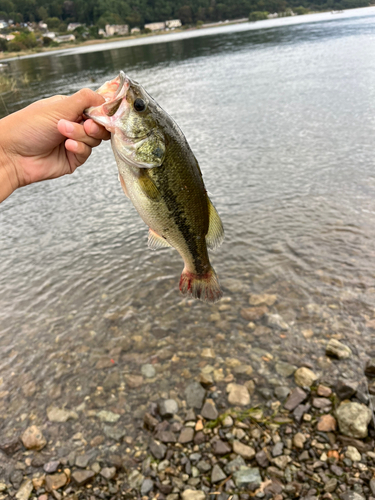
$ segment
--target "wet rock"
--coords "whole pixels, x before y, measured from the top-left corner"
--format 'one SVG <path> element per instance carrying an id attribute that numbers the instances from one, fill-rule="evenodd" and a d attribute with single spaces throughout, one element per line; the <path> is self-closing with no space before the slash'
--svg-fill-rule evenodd
<path id="1" fill-rule="evenodd" d="M 249 304 L 253 306 L 264 305 L 271 307 L 276 301 L 277 299 L 277 295 L 269 294 L 252 294 L 249 299 Z"/>
<path id="2" fill-rule="evenodd" d="M 317 429 L 318 431 L 327 432 L 332 432 L 336 430 L 336 419 L 331 415 L 327 414 L 320 417 L 320 418 L 317 425 Z"/>
<path id="3" fill-rule="evenodd" d="M 34 449 L 38 451 L 42 449 L 47 443 L 47 442 L 43 435 L 41 430 L 37 426 L 33 425 L 25 430 L 21 438 L 25 448 L 30 449 Z"/>
<path id="4" fill-rule="evenodd" d="M 280 442 L 276 443 L 272 449 L 272 456 L 275 457 L 282 455 L 283 451 L 284 445 L 282 441 L 278 441 Z"/>
<path id="5" fill-rule="evenodd" d="M 194 435 L 194 429 L 191 427 L 186 427 L 182 429 L 179 437 L 178 440 L 179 443 L 184 444 L 188 443 L 193 441 Z"/>
<path id="6" fill-rule="evenodd" d="M 213 349 L 209 348 L 203 348 L 201 352 L 201 357 L 210 359 L 214 359 L 216 356 L 215 352 Z"/>
<path id="7" fill-rule="evenodd" d="M 85 470 L 77 470 L 72 473 L 72 477 L 75 483 L 79 486 L 83 485 L 87 483 L 92 480 L 95 476 L 95 474 L 93 471 Z"/>
<path id="8" fill-rule="evenodd" d="M 356 448 L 352 446 L 348 446 L 344 456 L 354 462 L 358 462 L 361 461 L 361 455 Z"/>
<path id="9" fill-rule="evenodd" d="M 23 483 L 15 495 L 16 500 L 28 500 L 31 494 L 33 489 L 33 485 L 31 480 L 27 479 Z"/>
<path id="10" fill-rule="evenodd" d="M 290 376 L 296 371 L 297 367 L 294 365 L 284 362 L 279 362 L 275 364 L 275 369 L 278 374 L 286 378 Z"/>
<path id="11" fill-rule="evenodd" d="M 153 481 L 150 479 L 146 479 L 142 482 L 141 489 L 141 495 L 143 496 L 148 494 L 153 489 L 154 485 Z"/>
<path id="12" fill-rule="evenodd" d="M 264 306 L 258 306 L 260 307 L 255 307 L 245 308 L 240 311 L 241 317 L 248 321 L 256 321 L 261 319 L 268 311 L 268 307 Z"/>
<path id="13" fill-rule="evenodd" d="M 287 410 L 292 411 L 305 400 L 308 396 L 306 392 L 301 389 L 301 388 L 298 387 L 294 389 L 293 390 L 289 396 L 284 406 Z"/>
<path id="14" fill-rule="evenodd" d="M 5 483 L 1 482 L 0 483 L 0 493 L 2 493 L 6 491 L 7 489 L 7 485 Z"/>
<path id="15" fill-rule="evenodd" d="M 275 388 L 274 393 L 277 399 L 282 401 L 286 399 L 290 393 L 291 391 L 289 387 L 285 386 L 279 386 Z"/>
<path id="16" fill-rule="evenodd" d="M 156 374 L 156 371 L 153 365 L 151 364 L 144 364 L 143 366 L 142 364 L 141 371 L 142 375 L 146 378 L 154 378 Z"/>
<path id="17" fill-rule="evenodd" d="M 46 473 L 51 474 L 55 472 L 58 468 L 60 464 L 60 461 L 58 460 L 53 460 L 55 461 L 51 461 L 45 464 L 44 464 L 43 468 Z"/>
<path id="18" fill-rule="evenodd" d="M 287 466 L 291 459 L 289 456 L 285 455 L 281 455 L 273 459 L 274 464 L 281 469 L 284 470 Z"/>
<path id="19" fill-rule="evenodd" d="M 359 403 L 352 402 L 344 403 L 346 402 L 340 404 L 336 412 L 339 427 L 341 433 L 347 436 L 357 438 L 363 438 L 367 437 L 368 431 L 368 425 L 371 420 L 372 414 L 370 409 L 364 405 Z"/>
<path id="20" fill-rule="evenodd" d="M 65 409 L 61 409 L 56 407 L 52 407 L 47 410 L 47 416 L 48 418 L 51 422 L 64 423 L 70 419 L 78 419 L 78 414 L 74 411 Z"/>
<path id="21" fill-rule="evenodd" d="M 339 496 L 341 500 L 365 500 L 365 497 L 354 491 L 348 491 Z"/>
<path id="22" fill-rule="evenodd" d="M 202 473 L 206 473 L 210 471 L 211 469 L 212 468 L 210 463 L 205 460 L 200 460 L 197 464 L 196 466 L 198 470 L 202 472 Z"/>
<path id="23" fill-rule="evenodd" d="M 370 358 L 366 363 L 365 368 L 364 372 L 365 371 L 366 376 L 371 377 L 375 377 L 375 358 Z"/>
<path id="24" fill-rule="evenodd" d="M 172 443 L 176 442 L 176 437 L 173 432 L 165 430 L 161 430 L 163 431 L 158 432 L 156 436 L 157 439 L 163 443 Z"/>
<path id="25" fill-rule="evenodd" d="M 158 424 L 159 423 L 158 420 L 149 413 L 145 413 L 143 421 L 146 428 L 146 429 L 153 430 Z"/>
<path id="26" fill-rule="evenodd" d="M 16 489 L 20 487 L 23 480 L 23 475 L 21 471 L 19 470 L 13 470 L 10 475 L 9 478 L 9 479 L 12 484 Z"/>
<path id="27" fill-rule="evenodd" d="M 317 379 L 318 378 L 316 374 L 311 370 L 305 367 L 301 367 L 295 371 L 294 376 L 296 384 L 300 386 L 301 387 L 310 387 Z"/>
<path id="28" fill-rule="evenodd" d="M 202 386 L 198 382 L 193 382 L 187 387 L 185 391 L 185 395 L 188 407 L 192 408 L 196 408 L 200 410 L 202 407 L 206 392 Z"/>
<path id="29" fill-rule="evenodd" d="M 86 468 L 91 460 L 93 459 L 95 455 L 91 452 L 92 453 L 87 453 L 80 455 L 77 456 L 75 461 L 75 465 L 78 467 L 82 468 Z"/>
<path id="30" fill-rule="evenodd" d="M 258 489 L 262 481 L 258 468 L 253 468 L 244 466 L 246 467 L 241 467 L 239 471 L 234 472 L 234 479 L 235 483 L 238 488 L 243 488 L 252 485 L 253 490 Z"/>
<path id="31" fill-rule="evenodd" d="M 219 415 L 214 402 L 212 399 L 207 399 L 203 406 L 203 407 L 200 413 L 201 413 L 202 417 L 208 420 L 215 420 L 218 418 L 218 414 Z"/>
<path id="32" fill-rule="evenodd" d="M 211 482 L 214 483 L 220 482 L 224 480 L 226 477 L 225 473 L 223 471 L 218 464 L 215 464 L 212 470 L 211 477 Z"/>
<path id="33" fill-rule="evenodd" d="M 331 406 L 332 405 L 331 401 L 327 398 L 320 397 L 322 398 L 313 398 L 312 405 L 314 408 L 321 409 L 327 408 Z"/>
<path id="34" fill-rule="evenodd" d="M 294 420 L 295 418 L 296 422 L 300 423 L 305 414 L 308 414 L 309 410 L 310 410 L 311 406 L 308 402 L 304 405 L 301 404 L 297 406 L 293 412 Z M 310 418 L 312 417 L 310 416 L 309 416 Z"/>
<path id="35" fill-rule="evenodd" d="M 172 399 L 168 399 L 160 402 L 158 406 L 159 408 L 159 412 L 162 417 L 167 417 L 165 418 L 171 417 L 176 414 L 177 414 L 179 409 L 178 405 L 176 401 Z"/>
<path id="36" fill-rule="evenodd" d="M 111 426 L 103 424 L 103 431 L 104 433 L 107 437 L 116 441 L 121 441 L 121 440 L 126 434 L 126 430 L 121 428 Z"/>
<path id="37" fill-rule="evenodd" d="M 254 449 L 253 448 L 242 443 L 240 441 L 234 440 L 233 443 L 233 452 L 239 455 L 245 459 L 250 460 L 254 458 L 256 453 Z"/>
<path id="38" fill-rule="evenodd" d="M 21 448 L 21 443 L 20 445 L 19 439 L 15 438 L 15 439 L 6 440 L 0 442 L 0 450 L 4 452 L 6 455 L 10 456 L 12 455 Z"/>
<path id="39" fill-rule="evenodd" d="M 335 390 L 337 395 L 341 400 L 350 399 L 356 392 L 358 388 L 358 383 L 359 382 L 342 379 L 337 382 Z"/>
<path id="40" fill-rule="evenodd" d="M 336 478 L 330 478 L 325 484 L 324 489 L 326 492 L 331 493 L 335 491 L 337 487 L 338 482 Z"/>
<path id="41" fill-rule="evenodd" d="M 317 395 L 323 397 L 327 397 L 327 398 L 331 396 L 332 392 L 332 391 L 329 387 L 323 386 L 325 385 L 320 384 L 317 389 Z"/>
<path id="42" fill-rule="evenodd" d="M 128 387 L 133 389 L 138 388 L 143 385 L 143 377 L 139 375 L 128 374 L 125 378 L 126 383 Z"/>
<path id="43" fill-rule="evenodd" d="M 250 396 L 247 388 L 243 385 L 231 383 L 227 385 L 228 398 L 228 402 L 232 405 L 246 406 L 250 404 Z"/>
<path id="44" fill-rule="evenodd" d="M 152 454 L 155 458 L 160 460 L 164 459 L 165 455 L 166 455 L 167 447 L 163 444 L 153 440 L 150 443 L 150 450 Z"/>
<path id="45" fill-rule="evenodd" d="M 214 455 L 216 455 L 220 456 L 225 455 L 231 453 L 232 450 L 229 444 L 221 440 L 217 440 L 213 445 L 213 451 Z"/>
<path id="46" fill-rule="evenodd" d="M 112 480 L 116 475 L 116 468 L 114 467 L 106 467 L 100 470 L 100 475 L 106 479 L 108 480 Z"/>
<path id="47" fill-rule="evenodd" d="M 112 412 L 111 411 L 101 410 L 101 411 L 97 413 L 97 417 L 103 422 L 111 423 L 115 423 L 120 419 L 120 415 Z"/>
<path id="48" fill-rule="evenodd" d="M 67 483 L 68 479 L 65 473 L 61 473 L 59 474 L 47 475 L 45 479 L 45 488 L 48 492 L 52 492 L 58 489 L 63 487 Z"/>
<path id="49" fill-rule="evenodd" d="M 198 490 L 186 489 L 186 490 L 182 492 L 181 497 L 182 500 L 204 500 L 206 499 L 206 495 L 205 494 L 202 490 Z"/>
<path id="50" fill-rule="evenodd" d="M 284 331 L 285 331 L 289 330 L 289 326 L 283 319 L 279 314 L 267 314 L 266 319 L 267 326 L 274 329 L 278 329 Z"/>
<path id="51" fill-rule="evenodd" d="M 343 359 L 348 358 L 352 356 L 352 352 L 350 348 L 344 344 L 343 344 L 336 339 L 331 338 L 333 339 L 330 339 L 326 347 L 326 355 L 332 357 L 340 359 Z"/>

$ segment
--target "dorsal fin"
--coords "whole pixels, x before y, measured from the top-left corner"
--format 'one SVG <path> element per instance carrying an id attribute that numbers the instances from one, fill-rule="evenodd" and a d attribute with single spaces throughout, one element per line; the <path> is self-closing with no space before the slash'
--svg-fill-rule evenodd
<path id="1" fill-rule="evenodd" d="M 150 249 L 155 250 L 161 248 L 167 247 L 171 247 L 171 245 L 162 237 L 154 231 L 151 229 L 149 229 L 148 240 L 148 245 Z"/>
<path id="2" fill-rule="evenodd" d="M 220 246 L 224 238 L 224 229 L 219 215 L 208 196 L 207 195 L 209 214 L 209 226 L 208 231 L 206 237 L 206 243 L 209 249 L 214 249 Z"/>

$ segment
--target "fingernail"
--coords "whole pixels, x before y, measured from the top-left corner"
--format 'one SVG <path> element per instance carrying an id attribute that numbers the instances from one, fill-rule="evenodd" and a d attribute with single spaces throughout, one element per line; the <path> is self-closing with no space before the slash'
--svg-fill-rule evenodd
<path id="1" fill-rule="evenodd" d="M 74 130 L 74 126 L 71 122 L 67 121 L 65 121 L 65 129 L 67 133 L 72 133 Z"/>

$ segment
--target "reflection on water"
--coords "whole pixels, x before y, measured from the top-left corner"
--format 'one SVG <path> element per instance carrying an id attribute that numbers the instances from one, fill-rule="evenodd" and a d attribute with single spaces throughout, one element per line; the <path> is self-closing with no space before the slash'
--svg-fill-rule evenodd
<path id="1" fill-rule="evenodd" d="M 180 299 L 177 282 L 183 265 L 176 251 L 166 249 L 154 253 L 147 249 L 147 229 L 121 190 L 109 143 L 95 150 L 87 165 L 70 177 L 24 188 L 3 203 L 0 212 L 0 406 L 3 411 L 0 426 L 9 435 L 24 424 L 25 414 L 43 422 L 47 406 L 57 399 L 60 406 L 79 407 L 84 425 L 87 410 L 107 405 L 127 410 L 124 422 L 132 426 L 132 415 L 149 401 L 152 394 L 183 388 L 203 367 L 199 355 L 204 347 L 214 347 L 216 358 L 209 362 L 225 371 L 228 356 L 253 366 L 253 378 L 260 389 L 288 383 L 274 370 L 278 360 L 312 366 L 329 384 L 341 373 L 358 379 L 365 356 L 375 352 L 372 324 L 375 302 L 375 192 L 374 163 L 375 102 L 374 17 L 367 15 L 259 30 L 228 27 L 206 36 L 85 53 L 80 51 L 12 61 L 9 70 L 14 76 L 28 73 L 30 86 L 5 97 L 8 108 L 13 111 L 33 100 L 56 93 L 70 93 L 84 86 L 95 88 L 122 69 L 141 82 L 182 127 L 201 165 L 207 187 L 226 227 L 226 241 L 211 258 L 223 284 L 225 299 L 215 307 Z M 249 308 L 249 295 L 266 292 L 277 295 L 277 302 L 269 309 L 273 322 L 262 317 L 249 324 L 243 309 Z M 326 340 L 332 336 L 345 341 L 356 354 L 338 364 L 324 357 Z M 127 374 L 139 374 L 142 363 L 153 362 L 158 376 L 136 392 L 126 383 Z M 263 401 L 264 391 L 254 394 L 254 402 Z M 97 388 L 108 387 L 104 394 Z"/>

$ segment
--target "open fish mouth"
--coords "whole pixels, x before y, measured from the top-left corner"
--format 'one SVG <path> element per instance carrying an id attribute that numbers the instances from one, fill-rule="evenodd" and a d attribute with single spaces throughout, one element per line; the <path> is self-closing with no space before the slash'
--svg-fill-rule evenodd
<path id="1" fill-rule="evenodd" d="M 131 83 L 131 81 L 122 70 L 115 79 L 105 82 L 96 92 L 105 99 L 105 104 L 98 106 L 89 108 L 85 110 L 85 114 L 87 117 L 104 126 L 111 132 L 111 127 L 108 126 L 108 117 L 113 117 L 122 107 L 127 105 L 126 100 L 126 96 Z"/>

